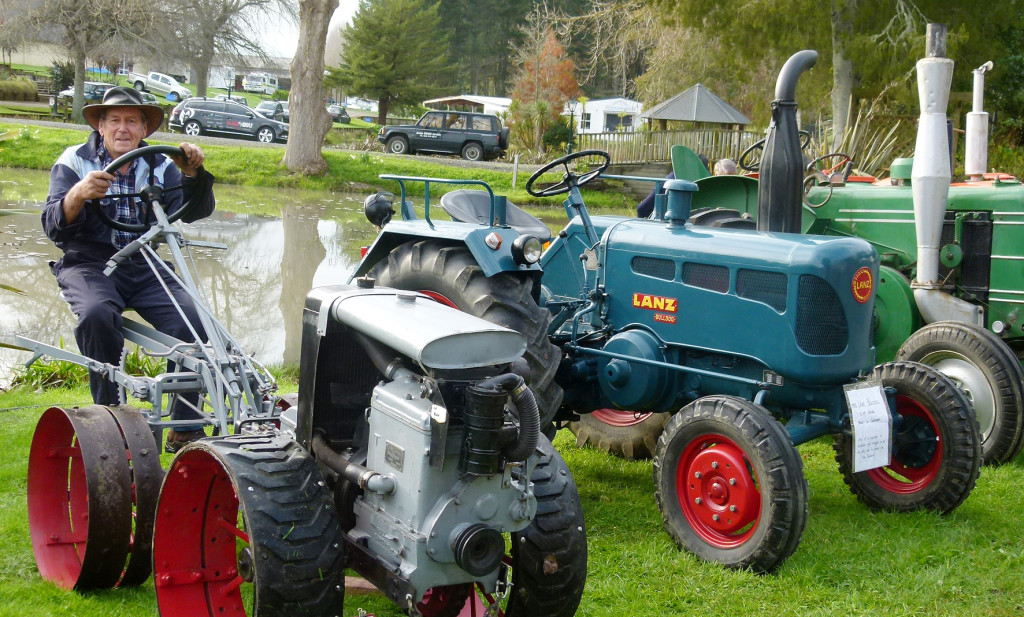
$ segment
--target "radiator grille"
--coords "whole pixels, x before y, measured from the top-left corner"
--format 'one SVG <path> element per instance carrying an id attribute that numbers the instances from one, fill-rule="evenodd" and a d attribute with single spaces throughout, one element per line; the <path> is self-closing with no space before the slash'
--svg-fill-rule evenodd
<path id="1" fill-rule="evenodd" d="M 842 353 L 848 345 L 848 327 L 844 310 L 834 289 L 824 280 L 812 275 L 801 275 L 799 282 L 796 327 L 797 343 L 800 349 L 811 355 L 834 355 Z"/>
<path id="2" fill-rule="evenodd" d="M 780 273 L 740 269 L 737 275 L 737 293 L 740 297 L 764 303 L 770 306 L 779 313 L 784 313 L 786 308 L 788 283 L 787 275 Z"/>
<path id="3" fill-rule="evenodd" d="M 714 265 L 694 263 L 685 263 L 683 267 L 682 280 L 685 284 L 722 293 L 728 293 L 730 274 L 728 267 Z"/>
<path id="4" fill-rule="evenodd" d="M 675 262 L 671 260 L 637 256 L 633 258 L 631 263 L 632 269 L 635 273 L 666 280 L 673 280 L 675 277 Z"/>

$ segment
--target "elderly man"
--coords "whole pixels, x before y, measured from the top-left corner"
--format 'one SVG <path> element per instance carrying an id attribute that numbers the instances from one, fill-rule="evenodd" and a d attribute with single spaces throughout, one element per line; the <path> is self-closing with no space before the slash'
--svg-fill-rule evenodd
<path id="1" fill-rule="evenodd" d="M 145 104 L 136 90 L 116 86 L 105 93 L 102 103 L 86 106 L 82 114 L 94 130 L 85 143 L 66 149 L 52 168 L 47 203 L 42 215 L 42 224 L 49 238 L 65 253 L 61 260 L 49 263 L 64 297 L 79 321 L 74 333 L 79 349 L 86 356 L 105 363 L 118 364 L 123 346 L 122 311 L 130 307 L 160 331 L 183 340 L 193 340 L 189 328 L 161 284 L 161 277 L 200 336 L 206 338 L 189 295 L 165 273 L 155 274 L 139 252 L 120 266 L 108 277 L 102 273 L 109 258 L 139 235 L 110 228 L 85 204 L 96 199 L 108 218 L 122 223 L 139 224 L 141 213 L 138 191 L 149 184 L 180 190 L 167 190 L 160 201 L 171 215 L 194 197 L 198 199 L 196 207 L 182 219 L 190 222 L 211 214 L 215 208 L 211 175 L 203 168 L 204 154 L 198 146 L 187 143 L 179 144 L 185 155 L 168 158 L 161 154 L 141 157 L 110 174 L 102 170 L 119 157 L 147 144 L 142 140 L 158 130 L 165 114 L 160 106 Z M 193 425 L 179 425 L 168 433 L 165 449 L 173 453 L 189 442 L 204 436 L 201 422 Z M 92 372 L 89 383 L 95 404 L 118 405 L 117 385 Z M 201 417 L 196 408 L 199 396 L 193 395 L 172 405 L 171 420 L 193 420 Z"/>

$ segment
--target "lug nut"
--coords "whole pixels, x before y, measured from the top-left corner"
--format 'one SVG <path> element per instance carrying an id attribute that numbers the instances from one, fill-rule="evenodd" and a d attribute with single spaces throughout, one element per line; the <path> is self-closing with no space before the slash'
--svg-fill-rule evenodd
<path id="1" fill-rule="evenodd" d="M 737 507 L 734 505 L 730 505 L 729 508 L 730 512 L 735 512 L 737 511 Z"/>
<path id="2" fill-rule="evenodd" d="M 719 519 L 720 518 L 718 514 L 714 514 L 712 517 L 712 520 L 717 522 Z"/>
<path id="3" fill-rule="evenodd" d="M 698 496 L 695 500 L 695 502 L 698 506 L 699 505 L 702 503 L 702 499 L 699 497 Z"/>
<path id="4" fill-rule="evenodd" d="M 712 462 L 712 464 L 711 465 L 713 469 L 717 469 L 719 466 L 718 462 Z"/>
<path id="5" fill-rule="evenodd" d="M 736 486 L 736 479 L 734 478 L 732 478 L 729 480 L 729 484 L 734 486 L 735 484 Z"/>
<path id="6" fill-rule="evenodd" d="M 702 476 L 701 472 L 697 471 L 694 475 L 696 479 L 700 479 Z"/>

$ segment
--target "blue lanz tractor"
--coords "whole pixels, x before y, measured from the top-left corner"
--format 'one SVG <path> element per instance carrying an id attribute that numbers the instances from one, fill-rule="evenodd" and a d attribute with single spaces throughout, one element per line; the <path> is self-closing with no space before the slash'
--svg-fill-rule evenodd
<path id="1" fill-rule="evenodd" d="M 757 571 L 772 571 L 795 551 L 807 519 L 808 488 L 795 446 L 831 433 L 841 474 L 856 497 L 873 509 L 953 511 L 970 493 L 978 476 L 980 439 L 974 411 L 959 389 L 941 373 L 915 362 L 891 362 L 874 367 L 871 320 L 880 259 L 872 247 L 861 239 L 798 235 L 800 218 L 802 167 L 795 120 L 796 79 L 816 61 L 816 52 L 806 51 L 792 57 L 780 74 L 762 167 L 758 230 L 714 229 L 687 224 L 695 184 L 682 180 L 668 181 L 663 221 L 589 215 L 579 189 L 605 170 L 610 160 L 604 152 L 584 151 L 555 160 L 530 178 L 526 190 L 538 198 L 562 194 L 569 224 L 540 252 L 550 235 L 546 227 L 489 189 L 448 192 L 439 200 L 453 221 L 431 219 L 430 186 L 464 181 L 384 176 L 399 181 L 401 220 L 392 220 L 379 199 L 368 199 L 368 218 L 383 229 L 353 276 L 376 278 L 379 285 L 413 290 L 526 335 L 530 382 L 540 406 L 542 427 L 557 427 L 594 411 L 612 409 L 663 414 L 667 424 L 654 449 L 656 496 L 668 532 L 680 546 L 708 560 Z M 406 199 L 406 182 L 425 182 L 426 203 L 422 219 Z M 537 179 L 559 168 L 562 181 L 540 189 Z M 604 162 L 579 174 L 576 166 L 596 158 Z"/>

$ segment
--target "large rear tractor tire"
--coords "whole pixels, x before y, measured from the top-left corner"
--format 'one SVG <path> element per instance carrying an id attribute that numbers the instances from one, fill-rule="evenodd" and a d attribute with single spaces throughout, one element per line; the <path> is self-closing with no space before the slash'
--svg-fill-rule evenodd
<path id="1" fill-rule="evenodd" d="M 505 556 L 504 564 L 511 569 L 511 591 L 505 599 L 478 591 L 471 599 L 479 610 L 471 614 L 484 615 L 487 608 L 502 609 L 504 617 L 570 617 L 576 613 L 585 587 L 587 568 L 587 552 L 586 531 L 582 507 L 574 479 L 565 462 L 547 438 L 541 436 L 538 446 L 540 458 L 531 476 L 538 505 L 536 517 L 526 529 L 511 535 L 511 552 Z M 424 617 L 449 617 L 459 614 L 470 594 L 468 584 L 430 590 L 417 608 Z"/>
<path id="2" fill-rule="evenodd" d="M 896 389 L 897 409 L 892 410 L 894 418 L 899 416 L 890 465 L 854 474 L 851 435 L 837 434 L 834 441 L 835 458 L 846 483 L 859 500 L 874 509 L 890 511 L 911 511 L 925 509 L 943 513 L 951 512 L 965 500 L 975 485 L 981 465 L 980 434 L 974 412 L 964 395 L 949 378 L 932 368 L 915 362 L 897 361 L 876 366 L 869 378 Z"/>
<path id="3" fill-rule="evenodd" d="M 141 585 L 151 573 L 151 544 L 156 502 L 163 473 L 159 461 L 159 450 L 145 420 L 136 409 L 92 405 L 75 409 L 50 408 L 39 418 L 30 450 L 27 483 L 27 498 L 31 539 L 38 569 L 43 578 L 65 589 L 85 590 Z"/>
<path id="4" fill-rule="evenodd" d="M 553 381 L 561 358 L 560 350 L 549 342 L 546 334 L 551 313 L 538 306 L 533 297 L 534 279 L 531 274 L 502 272 L 491 277 L 485 276 L 466 246 L 453 246 L 437 240 L 426 240 L 403 244 L 392 251 L 387 259 L 374 266 L 370 273 L 382 286 L 422 292 L 443 303 L 491 322 L 519 332 L 526 337 L 527 347 L 524 356 L 532 374 L 525 380 L 534 391 L 541 413 L 541 428 L 548 427 L 562 403 L 563 390 Z"/>
<path id="5" fill-rule="evenodd" d="M 154 539 L 154 569 L 158 608 L 162 615 L 291 617 L 341 614 L 344 596 L 344 549 L 337 514 L 316 463 L 302 447 L 284 436 L 236 436 L 202 440 L 186 446 L 174 459 L 160 494 Z"/>
<path id="6" fill-rule="evenodd" d="M 669 420 L 669 414 L 661 413 L 640 413 L 610 409 L 599 409 L 591 413 L 582 415 L 580 421 L 571 423 L 569 428 L 576 436 L 577 446 L 582 447 L 588 443 L 599 450 L 619 456 L 629 460 L 645 460 L 653 457 L 657 446 L 658 439 Z"/>
<path id="7" fill-rule="evenodd" d="M 778 568 L 797 548 L 808 517 L 808 486 L 802 470 L 802 461 L 787 432 L 763 407 L 735 396 L 713 395 L 692 402 L 672 417 L 659 440 L 654 465 L 656 499 L 667 531 L 679 546 L 703 559 L 730 567 L 764 573 Z"/>
<path id="8" fill-rule="evenodd" d="M 1024 371 L 1012 350 L 997 336 L 985 329 L 959 322 L 948 321 L 932 323 L 918 330 L 908 338 L 897 353 L 896 359 L 922 363 L 939 371 L 951 379 L 964 394 L 975 411 L 981 432 L 981 450 L 984 464 L 1000 464 L 1010 461 L 1019 453 L 1024 439 Z"/>

